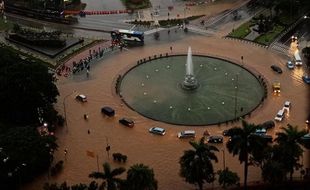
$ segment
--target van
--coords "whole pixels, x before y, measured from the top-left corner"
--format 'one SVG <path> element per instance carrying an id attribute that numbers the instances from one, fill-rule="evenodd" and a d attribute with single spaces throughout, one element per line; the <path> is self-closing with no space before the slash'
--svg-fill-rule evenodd
<path id="1" fill-rule="evenodd" d="M 282 110 L 279 110 L 275 118 L 273 118 L 277 121 L 282 121 L 284 117 L 284 109 L 280 109 Z"/>
<path id="2" fill-rule="evenodd" d="M 195 131 L 191 130 L 187 130 L 185 131 L 179 132 L 177 136 L 179 137 L 177 138 L 195 138 Z"/>
<path id="3" fill-rule="evenodd" d="M 101 111 L 102 113 L 110 117 L 114 116 L 115 114 L 115 110 L 110 107 L 106 106 L 102 108 Z"/>
<path id="4" fill-rule="evenodd" d="M 87 97 L 85 96 L 86 95 L 80 94 L 76 96 L 76 100 L 77 100 L 81 102 L 87 102 Z"/>
<path id="5" fill-rule="evenodd" d="M 302 61 L 300 55 L 299 56 L 299 51 L 297 51 L 294 53 L 294 57 L 295 65 L 298 66 L 302 65 Z"/>

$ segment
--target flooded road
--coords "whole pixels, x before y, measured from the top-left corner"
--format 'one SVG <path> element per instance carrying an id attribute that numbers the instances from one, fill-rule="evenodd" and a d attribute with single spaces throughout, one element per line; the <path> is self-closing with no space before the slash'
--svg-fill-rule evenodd
<path id="1" fill-rule="evenodd" d="M 246 120 L 250 122 L 261 123 L 267 120 L 272 120 L 278 109 L 282 107 L 285 100 L 290 100 L 293 106 L 289 116 L 282 122 L 277 124 L 275 128 L 267 133 L 273 135 L 288 123 L 299 126 L 303 130 L 308 102 L 306 95 L 308 88 L 305 84 L 297 82 L 290 75 L 289 71 L 285 72 L 280 76 L 274 74 L 267 65 L 271 62 L 278 65 L 282 64 L 285 60 L 281 57 L 263 48 L 230 40 L 191 36 L 185 39 L 169 44 L 150 45 L 113 54 L 92 67 L 89 79 L 83 74 L 60 79 L 57 84 L 61 95 L 56 106 L 60 113 L 64 113 L 64 104 L 66 108 L 68 126 L 60 129 L 57 133 L 59 148 L 55 155 L 55 161 L 64 160 L 64 170 L 57 176 L 49 179 L 47 173 L 33 183 L 25 186 L 25 190 L 37 189 L 47 182 L 54 182 L 61 183 L 66 180 L 69 184 L 84 183 L 89 183 L 88 174 L 97 170 L 97 163 L 96 158 L 87 156 L 86 152 L 90 151 L 98 156 L 100 172 L 102 169 L 102 163 L 107 161 L 112 164 L 112 168 L 122 166 L 128 169 L 132 164 L 143 163 L 154 169 L 155 177 L 158 181 L 159 189 L 164 190 L 176 189 L 181 190 L 194 190 L 195 186 L 188 184 L 179 175 L 179 159 L 185 150 L 190 149 L 189 140 L 181 140 L 177 138 L 177 132 L 187 129 L 196 130 L 198 141 L 206 128 L 213 135 L 219 135 L 224 130 L 241 123 L 234 123 L 201 127 L 177 126 L 154 121 L 141 116 L 124 105 L 119 97 L 115 93 L 115 85 L 116 77 L 135 65 L 137 60 L 150 55 L 168 52 L 172 44 L 174 52 L 186 52 L 188 45 L 192 46 L 193 53 L 205 53 L 224 56 L 235 61 L 240 59 L 240 55 L 244 56 L 244 65 L 253 71 L 258 72 L 266 78 L 268 87 L 276 79 L 282 83 L 281 96 L 275 97 L 269 94 L 267 100 L 258 108 Z M 224 144 L 215 145 L 220 151 L 216 154 L 220 162 L 214 164 L 215 171 L 223 168 L 224 158 L 227 166 L 233 171 L 237 173 L 243 181 L 243 167 L 239 162 L 237 157 L 233 157 L 227 151 Z M 253 182 L 261 180 L 260 168 L 250 167 L 248 181 Z M 128 163 L 116 163 L 111 158 L 111 153 L 119 152 L 128 156 Z M 103 106 L 110 106 L 116 110 L 115 118 L 108 118 L 102 115 L 100 111 Z M 133 128 L 128 128 L 121 125 L 117 121 L 122 117 L 130 117 L 137 123 Z M 149 133 L 148 129 L 155 126 L 164 127 L 167 132 L 165 136 L 156 136 Z M 83 104 L 75 100 L 75 95 L 82 93 L 88 97 L 88 102 Z M 105 150 L 108 143 L 111 147 L 109 156 Z M 88 122 L 82 118 L 85 113 L 89 114 Z M 204 188 L 212 188 L 212 184 L 206 184 Z M 64 149 L 68 149 L 68 153 L 65 157 Z M 298 177 L 300 173 L 296 171 L 294 176 Z M 216 181 L 213 186 L 219 186 Z M 308 157 L 306 155 L 304 159 L 306 161 Z M 120 177 L 126 177 L 126 173 Z M 225 142 L 229 140 L 225 137 Z M 255 51 L 255 55 L 251 52 Z"/>

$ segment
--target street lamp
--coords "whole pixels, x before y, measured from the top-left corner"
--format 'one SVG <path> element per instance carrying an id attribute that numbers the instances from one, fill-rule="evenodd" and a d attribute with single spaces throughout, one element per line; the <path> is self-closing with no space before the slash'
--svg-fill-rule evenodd
<path id="1" fill-rule="evenodd" d="M 225 154 L 225 150 L 223 149 L 222 148 L 223 156 L 223 170 L 225 170 L 226 166 Z"/>
<path id="2" fill-rule="evenodd" d="M 63 100 L 64 114 L 65 119 L 66 131 L 68 134 L 68 126 L 66 112 L 66 99 L 74 93 L 77 91 L 74 91 L 64 97 Z"/>

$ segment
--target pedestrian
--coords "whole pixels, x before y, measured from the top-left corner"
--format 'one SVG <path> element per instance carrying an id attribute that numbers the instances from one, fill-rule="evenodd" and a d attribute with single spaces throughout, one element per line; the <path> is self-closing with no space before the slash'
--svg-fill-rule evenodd
<path id="1" fill-rule="evenodd" d="M 170 33 L 170 28 L 168 31 L 168 36 Z"/>
<path id="2" fill-rule="evenodd" d="M 88 134 L 90 134 L 90 130 L 88 129 L 87 133 L 88 131 Z"/>
<path id="3" fill-rule="evenodd" d="M 66 156 L 68 152 L 67 148 L 65 148 L 64 151 L 65 156 Z"/>
<path id="4" fill-rule="evenodd" d="M 170 50 L 172 54 L 172 46 L 170 46 Z"/>

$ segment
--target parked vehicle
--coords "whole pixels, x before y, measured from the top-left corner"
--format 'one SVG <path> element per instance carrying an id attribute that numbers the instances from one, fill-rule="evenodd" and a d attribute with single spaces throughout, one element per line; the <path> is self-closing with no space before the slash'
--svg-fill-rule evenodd
<path id="1" fill-rule="evenodd" d="M 158 127 L 153 127 L 149 129 L 149 132 L 154 134 L 161 135 L 165 135 L 165 131 L 166 133 L 165 129 Z"/>
<path id="2" fill-rule="evenodd" d="M 177 136 L 179 137 L 177 138 L 195 138 L 196 135 L 195 131 L 191 130 L 185 130 L 187 131 L 183 131 L 179 132 Z"/>
<path id="3" fill-rule="evenodd" d="M 287 67 L 290 69 L 294 69 L 294 65 L 292 61 L 287 61 Z"/>
<path id="4" fill-rule="evenodd" d="M 131 127 L 131 129 L 134 125 L 134 121 L 128 118 L 122 118 L 119 120 L 119 124 L 120 123 L 128 127 Z"/>
<path id="5" fill-rule="evenodd" d="M 282 69 L 279 67 L 275 65 L 271 65 L 271 69 L 276 72 L 280 74 L 282 73 Z"/>
<path id="6" fill-rule="evenodd" d="M 86 95 L 80 94 L 76 96 L 76 100 L 77 100 L 81 102 L 87 102 L 87 97 L 85 96 Z"/>
<path id="7" fill-rule="evenodd" d="M 210 143 L 223 143 L 223 136 L 211 135 L 213 136 L 209 136 L 207 139 L 207 142 Z"/>
<path id="8" fill-rule="evenodd" d="M 102 108 L 101 111 L 102 113 L 110 117 L 113 117 L 115 114 L 115 110 L 110 107 L 106 106 Z"/>

